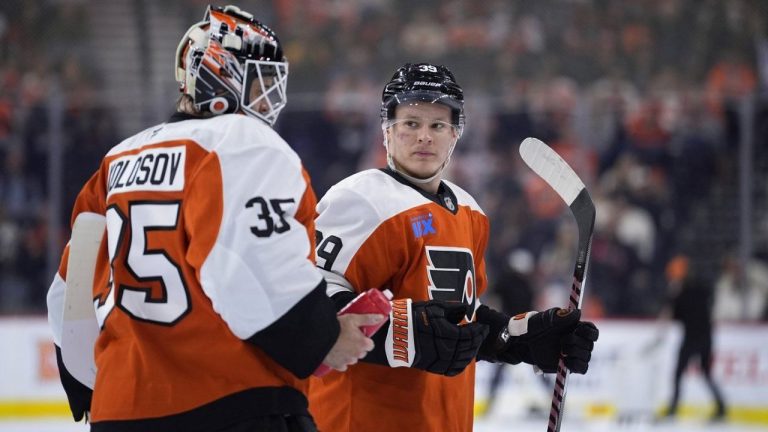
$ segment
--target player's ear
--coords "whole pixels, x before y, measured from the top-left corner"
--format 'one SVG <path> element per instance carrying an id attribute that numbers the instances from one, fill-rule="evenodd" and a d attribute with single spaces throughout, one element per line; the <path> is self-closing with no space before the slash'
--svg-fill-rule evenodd
<path id="1" fill-rule="evenodd" d="M 392 141 L 393 136 L 392 131 L 393 125 L 390 125 L 385 128 L 384 127 L 385 138 L 387 143 L 391 145 Z"/>

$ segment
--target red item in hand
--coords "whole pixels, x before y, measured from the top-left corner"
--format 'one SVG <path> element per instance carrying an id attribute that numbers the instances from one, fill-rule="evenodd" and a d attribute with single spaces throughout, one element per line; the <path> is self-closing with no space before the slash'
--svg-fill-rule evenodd
<path id="1" fill-rule="evenodd" d="M 380 314 L 389 316 L 391 309 L 391 305 L 390 301 L 392 294 L 387 289 L 383 292 L 375 288 L 372 288 L 360 294 L 354 299 L 340 310 L 338 315 L 351 313 L 360 314 Z M 380 329 L 387 320 L 377 324 L 360 327 L 361 331 L 369 338 Z M 322 377 L 333 369 L 322 363 L 312 374 L 317 377 Z"/>

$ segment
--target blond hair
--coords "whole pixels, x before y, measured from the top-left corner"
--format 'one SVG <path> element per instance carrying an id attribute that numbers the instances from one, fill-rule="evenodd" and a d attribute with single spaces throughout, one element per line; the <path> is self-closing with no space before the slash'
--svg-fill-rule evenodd
<path id="1" fill-rule="evenodd" d="M 176 110 L 179 112 L 195 116 L 202 117 L 211 117 L 213 113 L 207 112 L 202 112 L 198 110 L 191 95 L 185 93 L 181 94 L 176 103 Z"/>

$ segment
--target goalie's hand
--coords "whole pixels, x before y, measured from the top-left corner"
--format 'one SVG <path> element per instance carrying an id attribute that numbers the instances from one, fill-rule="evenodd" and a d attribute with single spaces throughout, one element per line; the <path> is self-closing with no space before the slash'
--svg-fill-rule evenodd
<path id="1" fill-rule="evenodd" d="M 339 315 L 337 318 L 340 325 L 340 331 L 338 339 L 324 359 L 322 363 L 333 369 L 339 371 L 346 371 L 348 367 L 356 363 L 374 348 L 374 342 L 364 334 L 360 327 L 370 325 L 374 325 L 380 323 L 386 319 L 386 315 L 372 314 L 351 314 Z"/>
<path id="2" fill-rule="evenodd" d="M 497 360 L 513 364 L 523 362 L 535 365 L 547 374 L 556 372 L 561 353 L 563 354 L 566 367 L 573 373 L 583 374 L 587 372 L 592 350 L 600 332 L 593 323 L 580 321 L 581 310 L 575 309 L 571 310 L 556 308 L 552 308 L 542 312 L 530 312 L 518 315 L 509 320 L 505 329 L 498 333 L 492 344 L 485 343 L 482 355 L 487 359 L 493 361 Z M 486 314 L 478 311 L 478 320 L 482 322 Z"/>
<path id="3" fill-rule="evenodd" d="M 393 308 L 386 345 L 387 357 L 391 367 L 408 366 L 447 376 L 453 376 L 461 373 L 476 356 L 479 348 L 488 334 L 488 326 L 474 322 L 462 325 L 460 323 L 467 313 L 467 306 L 462 303 L 435 301 L 413 302 L 409 299 L 398 299 L 393 302 Z"/>

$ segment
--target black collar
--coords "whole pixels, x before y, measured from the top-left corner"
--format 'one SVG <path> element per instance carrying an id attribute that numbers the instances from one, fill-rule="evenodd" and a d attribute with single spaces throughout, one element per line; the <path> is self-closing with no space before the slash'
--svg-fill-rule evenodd
<path id="1" fill-rule="evenodd" d="M 429 200 L 434 202 L 453 214 L 455 215 L 458 211 L 458 203 L 455 195 L 445 182 L 441 181 L 436 194 L 430 193 L 415 185 L 409 181 L 399 173 L 389 168 L 382 168 L 379 170 L 394 178 L 396 181 L 413 189 Z"/>
<path id="2" fill-rule="evenodd" d="M 199 119 L 197 120 L 208 118 L 210 117 L 202 117 L 189 114 L 181 112 L 175 112 L 170 118 L 167 123 L 173 123 L 188 120 Z"/>

